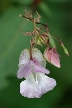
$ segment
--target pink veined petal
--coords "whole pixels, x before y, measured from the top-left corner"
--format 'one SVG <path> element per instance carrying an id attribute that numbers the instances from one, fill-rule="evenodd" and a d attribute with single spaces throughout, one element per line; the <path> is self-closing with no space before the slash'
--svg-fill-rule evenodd
<path id="1" fill-rule="evenodd" d="M 39 72 L 49 74 L 50 72 L 50 71 L 40 65 L 36 65 L 36 64 L 32 62 L 30 63 L 34 66 L 34 70 L 35 72 Z"/>
<path id="2" fill-rule="evenodd" d="M 58 55 L 56 54 L 52 54 L 51 61 L 51 63 L 59 68 L 60 68 L 60 60 Z"/>
<path id="3" fill-rule="evenodd" d="M 17 73 L 17 78 L 21 78 L 20 79 L 31 73 L 31 66 L 29 61 L 27 64 L 20 67 Z"/>

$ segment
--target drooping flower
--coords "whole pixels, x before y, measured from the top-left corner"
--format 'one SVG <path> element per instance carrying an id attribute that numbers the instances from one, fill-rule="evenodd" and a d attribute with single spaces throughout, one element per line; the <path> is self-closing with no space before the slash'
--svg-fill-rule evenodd
<path id="1" fill-rule="evenodd" d="M 24 77 L 26 79 L 20 83 L 20 92 L 22 96 L 30 98 L 40 98 L 42 95 L 43 94 L 53 89 L 56 85 L 56 81 L 52 78 L 49 77 L 45 75 L 46 74 L 44 73 L 49 74 L 49 70 L 48 70 L 45 68 L 46 64 L 46 62 L 42 55 L 42 53 L 37 48 L 33 48 L 35 49 L 32 49 L 32 59 L 30 59 L 30 57 L 29 50 L 27 49 L 23 50 L 20 56 L 19 63 L 19 69 L 17 75 L 17 77 L 21 79 L 22 78 Z"/>
<path id="2" fill-rule="evenodd" d="M 57 67 L 60 68 L 60 63 L 59 54 L 57 52 L 56 48 L 46 48 L 44 52 L 44 56 L 47 61 Z"/>

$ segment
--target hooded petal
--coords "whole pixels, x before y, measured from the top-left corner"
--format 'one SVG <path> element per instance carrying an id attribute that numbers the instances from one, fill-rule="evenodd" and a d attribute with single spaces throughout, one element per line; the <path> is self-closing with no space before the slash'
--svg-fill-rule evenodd
<path id="1" fill-rule="evenodd" d="M 52 78 L 49 77 L 44 74 L 38 73 L 37 75 L 38 81 L 38 85 L 41 92 L 41 95 L 53 89 L 56 85 L 56 81 Z"/>
<path id="2" fill-rule="evenodd" d="M 20 85 L 20 92 L 22 96 L 30 98 L 35 98 L 33 97 L 38 98 L 39 98 L 40 93 L 38 89 L 37 90 L 37 85 L 32 74 L 32 72 L 26 79 L 26 80 L 21 82 Z"/>
<path id="3" fill-rule="evenodd" d="M 30 62 L 29 62 L 25 65 L 20 66 L 18 71 L 17 74 L 17 78 L 21 78 L 20 79 L 27 75 L 28 74 L 32 73 L 31 72 L 31 67 Z"/>
<path id="4" fill-rule="evenodd" d="M 32 51 L 32 57 L 38 60 L 43 67 L 46 67 L 46 61 L 43 56 L 40 50 L 36 48 L 33 48 Z M 18 66 L 20 66 L 24 64 L 24 65 L 28 63 L 30 59 L 30 53 L 28 49 L 24 49 L 21 53 L 20 55 L 19 62 Z"/>
<path id="5" fill-rule="evenodd" d="M 28 63 L 30 59 L 29 49 L 28 51 L 28 49 L 24 49 L 21 53 L 20 55 L 19 62 L 18 66 L 24 65 Z"/>
<path id="6" fill-rule="evenodd" d="M 33 50 L 32 48 L 32 57 L 39 61 L 41 64 L 41 66 L 46 67 L 46 61 L 43 56 L 41 52 L 38 48 L 34 48 Z"/>

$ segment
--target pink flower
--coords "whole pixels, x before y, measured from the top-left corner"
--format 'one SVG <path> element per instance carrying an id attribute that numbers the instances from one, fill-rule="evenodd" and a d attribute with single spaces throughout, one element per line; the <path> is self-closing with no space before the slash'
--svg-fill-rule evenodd
<path id="1" fill-rule="evenodd" d="M 17 75 L 17 77 L 21 79 L 22 78 L 24 77 L 26 79 L 20 83 L 20 92 L 22 96 L 30 98 L 40 98 L 42 95 L 43 94 L 53 89 L 56 85 L 56 81 L 52 78 L 49 77 L 45 75 L 46 74 L 44 73 L 49 74 L 49 70 L 48 70 L 45 68 L 46 64 L 46 62 L 42 55 L 42 54 L 37 48 L 33 48 L 35 49 L 32 49 L 32 58 L 34 59 L 30 60 L 29 50 L 27 49 L 26 49 L 23 51 L 22 52 L 20 56 L 19 63 L 19 69 Z"/>
<path id="2" fill-rule="evenodd" d="M 60 68 L 60 62 L 59 55 L 56 50 L 56 48 L 46 48 L 44 52 L 44 56 L 47 61 L 57 67 Z"/>

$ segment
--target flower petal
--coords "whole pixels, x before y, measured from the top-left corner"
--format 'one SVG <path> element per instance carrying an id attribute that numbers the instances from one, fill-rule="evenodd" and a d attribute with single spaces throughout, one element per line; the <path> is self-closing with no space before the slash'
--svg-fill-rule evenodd
<path id="1" fill-rule="evenodd" d="M 35 63 L 31 62 L 31 64 L 34 68 L 34 72 L 44 73 L 49 74 L 50 72 L 50 71 L 40 65 L 36 65 Z"/>
<path id="2" fill-rule="evenodd" d="M 23 66 L 19 67 L 19 69 L 17 73 L 17 78 L 21 78 L 20 79 L 27 75 L 31 73 L 31 69 L 30 62 L 25 65 L 21 65 Z"/>
<path id="3" fill-rule="evenodd" d="M 45 59 L 50 63 L 59 68 L 60 68 L 60 57 L 59 59 L 60 56 L 57 52 L 56 48 L 49 48 L 49 47 L 45 49 L 44 54 Z"/>
<path id="4" fill-rule="evenodd" d="M 46 61 L 43 56 L 41 52 L 38 48 L 34 48 L 33 50 L 32 48 L 32 57 L 39 61 L 41 64 L 41 66 L 46 67 Z"/>
<path id="5" fill-rule="evenodd" d="M 25 65 L 29 62 L 30 58 L 30 54 L 28 49 L 24 49 L 21 53 L 20 55 L 19 62 L 18 66 L 20 66 L 24 64 Z"/>
<path id="6" fill-rule="evenodd" d="M 53 89 L 56 85 L 56 81 L 52 78 L 49 77 L 44 74 L 39 73 L 37 74 L 38 82 L 40 83 L 38 83 L 40 91 L 41 91 L 41 95 Z"/>
<path id="7" fill-rule="evenodd" d="M 60 68 L 60 60 L 58 55 L 56 54 L 52 54 L 51 61 L 52 64 L 57 67 Z"/>
<path id="8" fill-rule="evenodd" d="M 35 98 L 33 97 L 38 98 L 39 98 L 40 92 L 38 91 L 36 83 L 32 74 L 32 72 L 27 78 L 26 80 L 21 82 L 20 85 L 20 92 L 22 96 L 30 98 Z"/>

